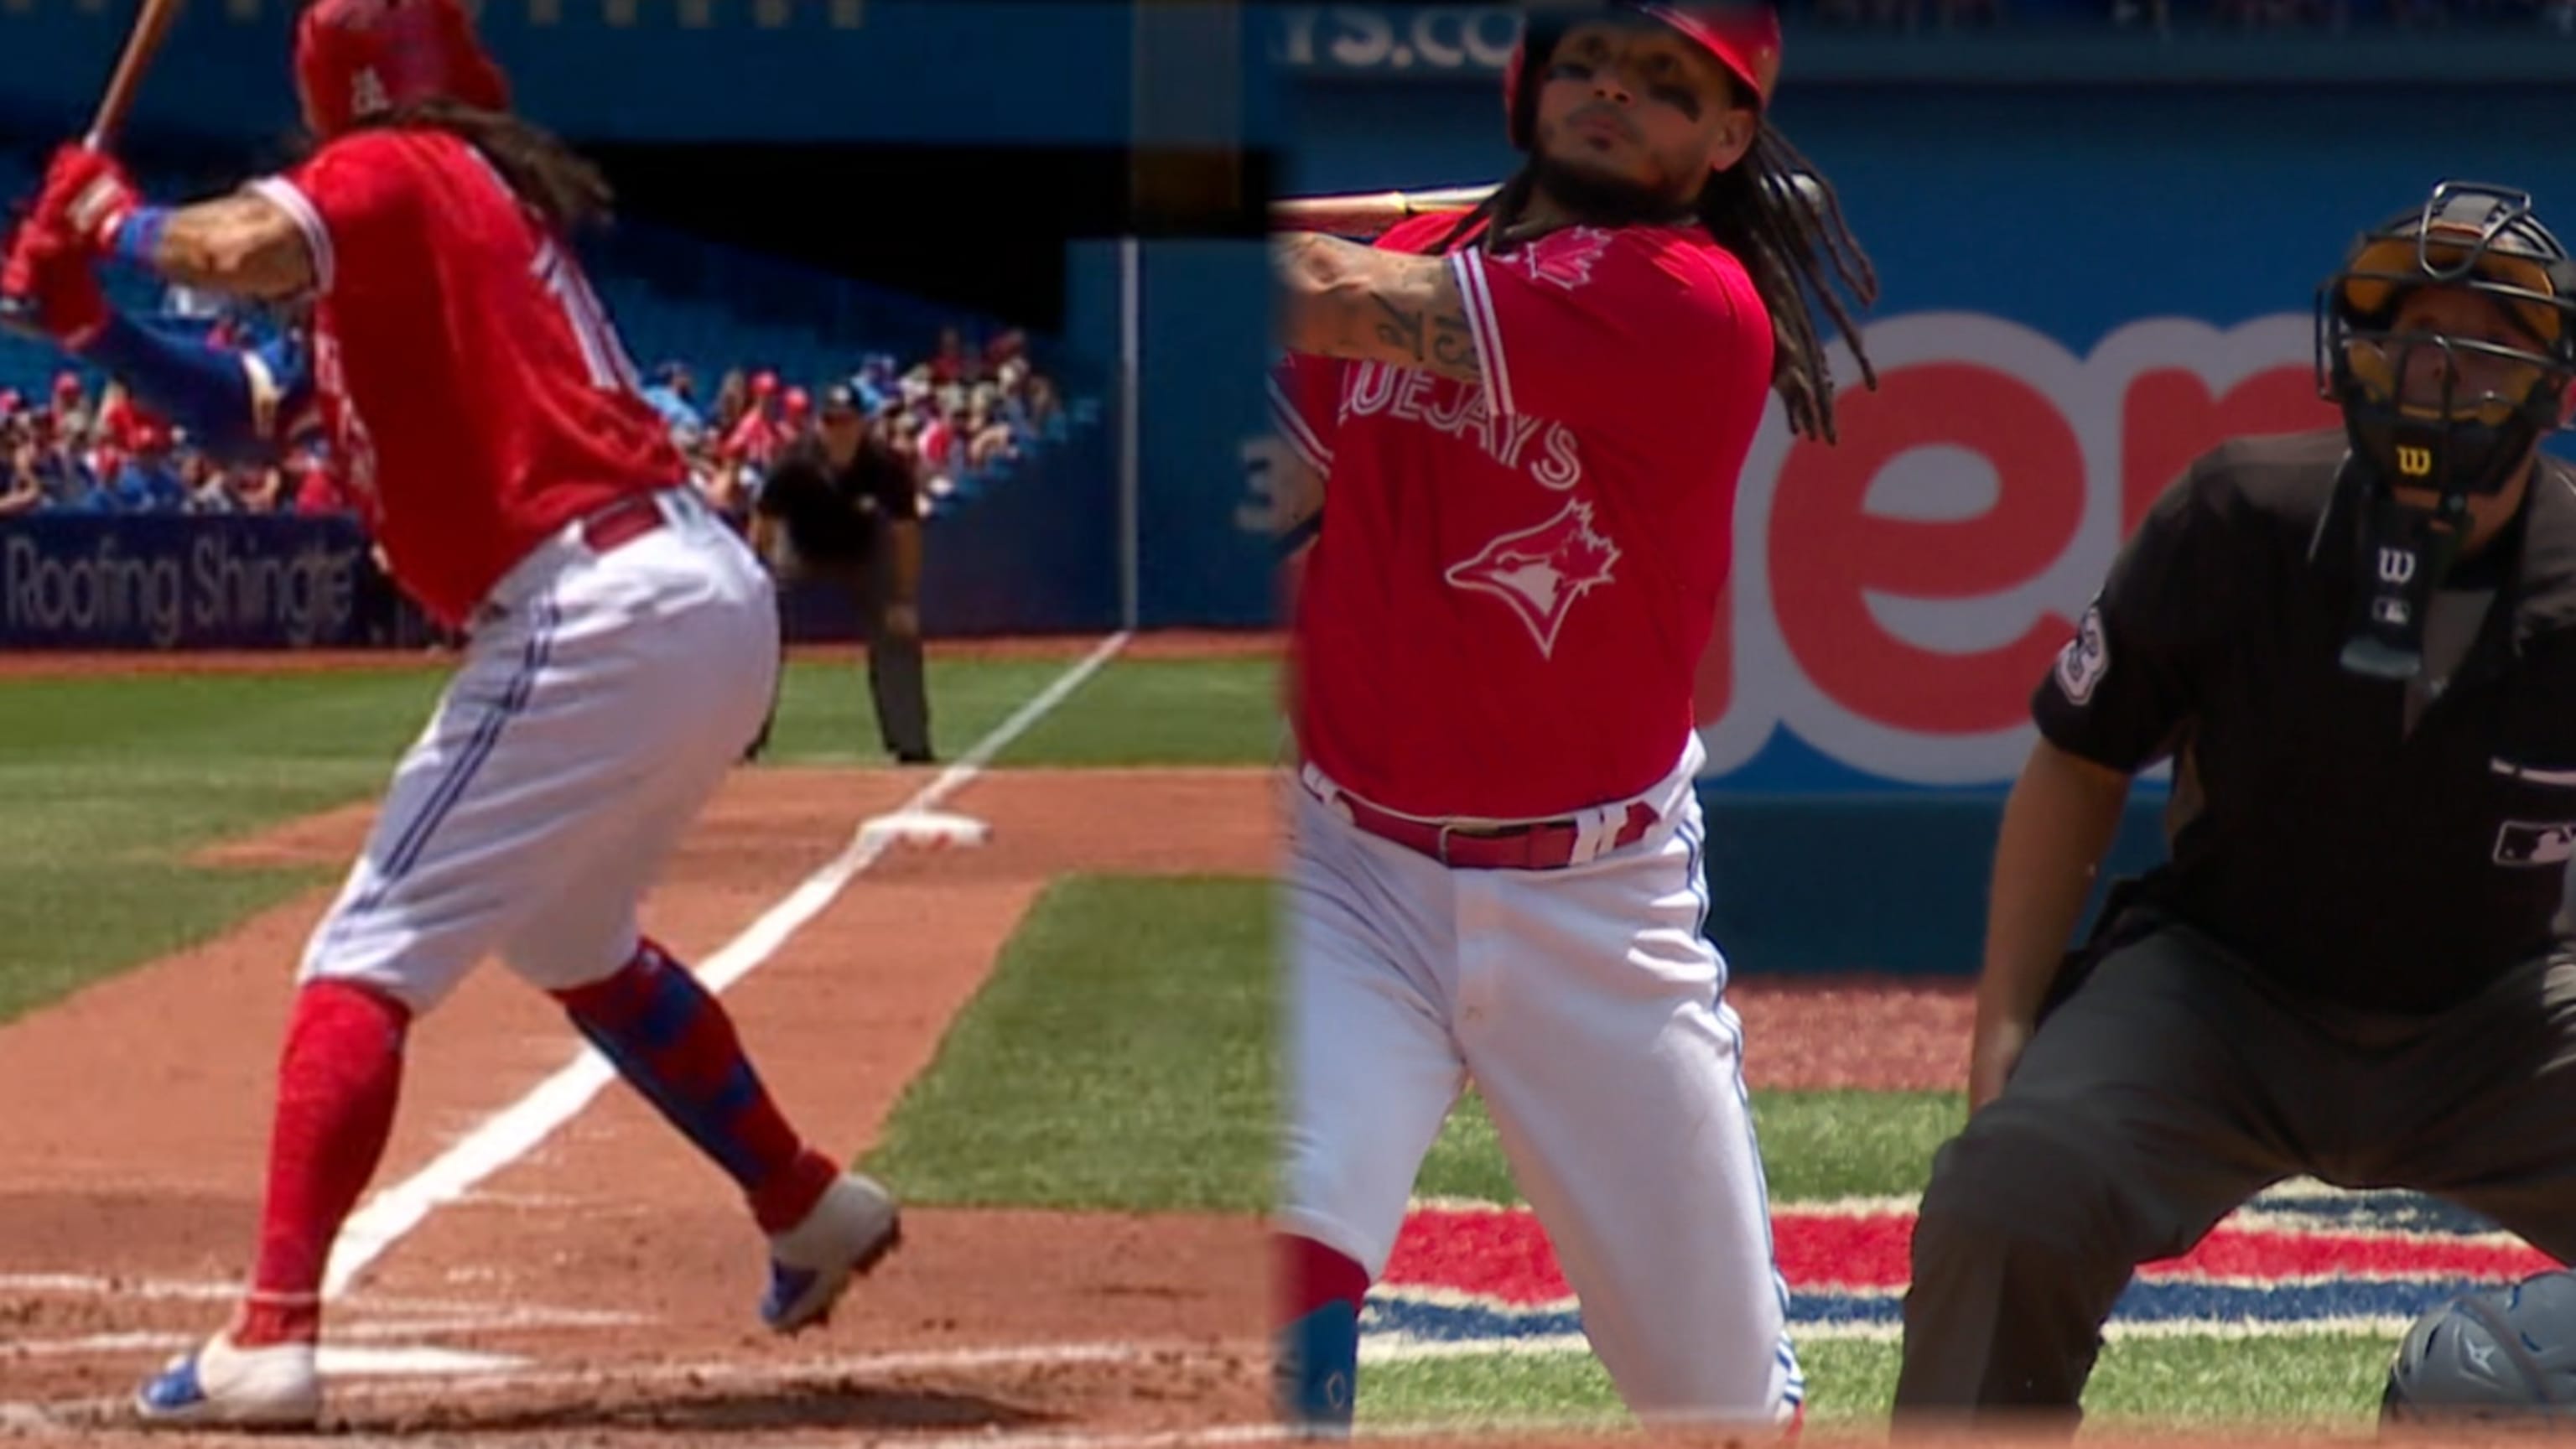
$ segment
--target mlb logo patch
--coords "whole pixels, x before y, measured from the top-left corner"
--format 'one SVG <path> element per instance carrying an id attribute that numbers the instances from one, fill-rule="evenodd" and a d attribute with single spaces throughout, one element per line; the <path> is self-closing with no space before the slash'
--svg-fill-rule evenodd
<path id="1" fill-rule="evenodd" d="M 2055 661 L 2054 678 L 2059 690 L 2071 703 L 2080 707 L 2088 704 L 2110 665 L 2101 609 L 2097 603 L 2087 609 L 2074 636 L 2062 648 Z"/>
<path id="2" fill-rule="evenodd" d="M 2562 865 L 2576 857 L 2576 822 L 2537 823 L 2506 821 L 2500 828 L 2493 854 L 2494 863 L 2506 866 L 2539 867 Z"/>

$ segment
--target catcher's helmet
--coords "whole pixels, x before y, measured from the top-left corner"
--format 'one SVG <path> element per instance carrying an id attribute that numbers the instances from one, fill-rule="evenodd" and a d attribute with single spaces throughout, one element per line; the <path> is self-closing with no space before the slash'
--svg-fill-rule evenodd
<path id="1" fill-rule="evenodd" d="M 479 43 L 472 19 L 456 0 L 313 0 L 300 16 L 295 37 L 294 67 L 314 130 L 328 139 L 368 115 L 441 97 L 487 110 L 505 110 L 510 102 L 507 80 Z"/>
<path id="2" fill-rule="evenodd" d="M 2528 193 L 2480 183 L 2443 181 L 2423 205 L 2390 218 L 2357 239 L 2341 268 L 2320 287 L 2316 298 L 2315 365 L 2321 395 L 2341 408 L 2356 457 L 2372 463 L 2377 481 L 2471 495 L 2497 491 L 2542 434 L 2561 425 L 2567 386 L 2576 373 L 2576 262 L 2536 216 Z M 2393 328 L 2405 296 L 2427 285 L 2467 290 L 2494 302 L 2528 339 L 2523 346 Z M 2411 360 L 2443 363 L 2441 400 L 2408 399 L 2405 383 Z M 2460 362 L 2477 359 L 2499 384 L 2463 396 Z"/>
<path id="3" fill-rule="evenodd" d="M 2576 1418 L 2576 1273 L 2557 1271 L 2460 1296 L 2420 1316 L 2401 1340 L 2389 1372 L 2380 1413 L 2381 1426 L 2484 1420 L 2559 1421 Z"/>
<path id="4" fill-rule="evenodd" d="M 1782 35 L 1776 6 L 1767 0 L 1734 0 L 1730 3 L 1651 3 L 1647 0 L 1612 0 L 1607 9 L 1645 16 L 1672 27 L 1703 47 L 1722 64 L 1759 107 L 1767 107 L 1776 91 L 1781 61 Z M 1533 9 L 1526 14 L 1522 35 L 1505 70 L 1505 107 L 1510 143 L 1525 153 L 1533 143 L 1538 95 L 1544 70 L 1558 41 L 1584 17 L 1583 11 Z"/>

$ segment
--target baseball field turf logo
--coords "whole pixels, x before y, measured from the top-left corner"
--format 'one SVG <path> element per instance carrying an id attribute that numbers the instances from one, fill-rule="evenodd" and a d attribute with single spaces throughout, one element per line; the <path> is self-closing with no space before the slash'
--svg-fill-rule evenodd
<path id="1" fill-rule="evenodd" d="M 2513 1281 L 2560 1265 L 2469 1214 L 2403 1194 L 2343 1194 L 2293 1187 L 2268 1195 L 2224 1223 L 2187 1256 L 2145 1265 L 2116 1308 L 2107 1336 L 2274 1335 L 2333 1332 L 2399 1332 L 2419 1313 L 2471 1285 Z M 1582 1347 L 1580 1315 L 1540 1227 L 1527 1209 L 1443 1202 L 1414 1210 L 1362 1324 L 1374 1355 Z M 1914 1212 L 1906 1199 L 1780 1205 L 1774 1210 L 1776 1252 L 1789 1289 L 1792 1337 L 1897 1340 Z"/>

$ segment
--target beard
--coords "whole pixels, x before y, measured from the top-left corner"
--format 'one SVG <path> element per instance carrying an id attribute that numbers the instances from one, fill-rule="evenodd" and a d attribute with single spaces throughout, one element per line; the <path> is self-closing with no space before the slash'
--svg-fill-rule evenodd
<path id="1" fill-rule="evenodd" d="M 1689 217 L 1697 197 L 1685 197 L 1619 177 L 1572 166 L 1541 154 L 1532 159 L 1532 172 L 1536 187 L 1562 211 L 1584 224 L 1612 227 L 1661 223 Z"/>

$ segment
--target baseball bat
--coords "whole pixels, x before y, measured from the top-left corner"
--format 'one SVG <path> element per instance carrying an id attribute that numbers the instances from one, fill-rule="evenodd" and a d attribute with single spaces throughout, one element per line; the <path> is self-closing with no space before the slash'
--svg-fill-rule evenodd
<path id="1" fill-rule="evenodd" d="M 1435 212 L 1463 212 L 1471 210 L 1499 189 L 1498 184 L 1410 191 L 1394 191 L 1283 199 L 1272 203 L 1271 219 L 1283 229 L 1351 235 L 1374 235 L 1410 217 Z"/>
<path id="2" fill-rule="evenodd" d="M 163 43 L 184 0 L 142 0 L 124 46 L 82 142 L 83 148 L 98 152 L 109 146 L 132 106 L 143 75 Z M 26 331 L 33 330 L 34 300 L 23 296 L 0 295 L 0 324 Z"/>
<path id="3" fill-rule="evenodd" d="M 1499 190 L 1499 184 L 1410 191 L 1394 191 L 1283 199 L 1272 203 L 1271 218 L 1280 229 L 1354 236 L 1373 236 L 1411 217 L 1433 213 L 1462 213 L 1473 209 Z M 1821 186 L 1811 174 L 1792 173 L 1783 182 L 1799 203 L 1812 209 L 1827 205 Z"/>
<path id="4" fill-rule="evenodd" d="M 143 74 L 163 44 L 184 0 L 141 0 L 136 19 L 82 144 L 93 152 L 108 146 L 130 110 Z"/>

